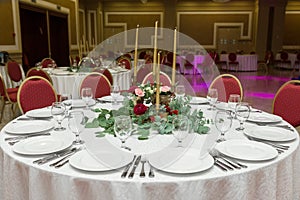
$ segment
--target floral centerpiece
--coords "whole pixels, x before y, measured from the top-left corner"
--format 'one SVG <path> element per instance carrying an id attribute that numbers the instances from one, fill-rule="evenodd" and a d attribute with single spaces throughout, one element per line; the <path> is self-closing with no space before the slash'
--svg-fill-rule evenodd
<path id="1" fill-rule="evenodd" d="M 189 103 L 192 97 L 188 96 L 183 98 L 176 98 L 168 86 L 160 86 L 160 105 L 158 110 L 154 101 L 156 94 L 156 84 L 152 84 L 148 83 L 148 84 L 138 86 L 131 95 L 130 93 L 124 100 L 123 106 L 117 110 L 95 109 L 94 111 L 99 113 L 98 117 L 94 119 L 85 126 L 88 128 L 92 128 L 101 127 L 105 130 L 96 133 L 98 137 L 102 137 L 106 134 L 114 134 L 114 116 L 121 115 L 127 115 L 131 116 L 133 122 L 136 126 L 135 132 L 139 135 L 138 139 L 142 140 L 147 139 L 150 133 L 150 130 L 154 130 L 157 134 L 172 134 L 172 123 L 174 116 L 180 114 L 188 116 L 190 123 L 190 132 L 195 132 L 201 134 L 206 134 L 209 130 L 208 124 L 209 120 L 204 117 L 202 111 L 196 109 L 192 111 L 191 107 Z"/>

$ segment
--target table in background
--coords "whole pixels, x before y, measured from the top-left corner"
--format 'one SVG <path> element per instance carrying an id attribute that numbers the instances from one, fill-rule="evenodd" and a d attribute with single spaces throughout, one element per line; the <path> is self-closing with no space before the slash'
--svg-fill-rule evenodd
<path id="1" fill-rule="evenodd" d="M 257 71 L 257 65 L 258 55 L 254 54 L 247 54 L 243 55 L 237 54 L 237 59 L 235 60 L 239 62 L 238 72 L 239 71 Z M 223 61 L 229 62 L 228 54 L 220 54 L 220 60 Z M 236 70 L 235 66 L 234 68 L 229 68 L 228 70 L 230 70 L 234 71 Z M 227 68 L 225 69 L 224 66 L 222 66 L 225 71 Z"/>
<path id="2" fill-rule="evenodd" d="M 200 72 L 200 73 L 205 70 L 202 68 L 209 67 L 212 63 L 212 60 L 209 54 L 205 54 L 207 55 L 194 55 L 194 60 L 190 63 L 194 65 L 193 73 Z M 184 66 L 186 61 L 185 58 L 185 56 L 177 56 L 176 58 L 177 64 L 178 62 L 180 66 L 180 70 L 183 74 L 184 70 L 185 66 Z M 202 66 L 205 61 L 206 63 L 207 66 Z M 209 62 L 210 60 L 211 62 Z"/>
<path id="3" fill-rule="evenodd" d="M 283 64 L 278 63 L 277 66 L 281 68 L 294 69 L 295 63 L 295 62 L 297 59 L 297 54 L 293 53 L 288 53 L 288 60 L 290 60 L 291 61 L 291 65 Z M 275 57 L 275 60 L 281 60 L 281 54 L 279 53 L 277 53 Z"/>
<path id="4" fill-rule="evenodd" d="M 85 77 L 86 73 L 78 73 L 74 74 L 71 71 L 69 75 L 65 75 L 55 74 L 55 70 L 51 76 L 53 83 L 53 85 L 56 90 L 58 94 L 72 94 L 73 99 L 74 98 L 78 98 L 79 96 L 79 87 L 83 78 Z M 119 85 L 121 90 L 127 90 L 130 88 L 131 80 L 131 73 L 129 69 L 128 71 L 124 72 L 112 72 L 113 80 L 114 84 L 118 84 Z"/>
<path id="5" fill-rule="evenodd" d="M 137 168 L 135 176 L 131 179 L 127 178 L 123 179 L 120 177 L 122 169 L 105 172 L 89 172 L 77 170 L 73 168 L 68 164 L 58 169 L 49 167 L 49 164 L 41 165 L 36 165 L 31 162 L 38 157 L 23 156 L 14 153 L 11 147 L 3 139 L 8 136 L 2 129 L 0 136 L 0 199 L 7 200 L 12 199 L 51 200 L 70 199 L 74 200 L 85 199 L 129 199 L 133 200 L 148 199 L 187 199 L 191 200 L 208 199 L 238 200 L 245 199 L 262 199 L 266 200 L 281 199 L 291 199 L 295 200 L 300 198 L 300 162 L 299 135 L 294 141 L 288 142 L 290 148 L 275 159 L 261 162 L 247 162 L 248 168 L 240 170 L 236 170 L 224 172 L 214 166 L 208 170 L 199 173 L 180 175 L 181 174 L 164 173 L 155 169 L 155 178 L 140 178 L 138 175 L 141 165 Z M 226 134 L 227 139 L 240 138 L 246 139 L 243 133 L 234 130 L 240 124 L 235 120 L 231 131 Z M 96 138 L 94 132 L 98 130 L 92 129 L 85 129 L 81 135 L 86 135 L 83 137 L 92 137 L 96 142 L 106 138 Z M 133 147 L 134 143 L 144 143 L 133 136 L 127 140 L 126 145 Z M 163 140 L 173 140 L 172 135 L 158 135 Z M 112 105 L 109 103 L 95 105 L 99 107 L 110 109 Z M 206 106 L 200 106 L 205 112 L 205 116 L 209 116 L 211 111 L 206 111 Z M 202 142 L 207 135 L 196 135 Z M 65 120 L 62 126 L 66 126 Z"/>

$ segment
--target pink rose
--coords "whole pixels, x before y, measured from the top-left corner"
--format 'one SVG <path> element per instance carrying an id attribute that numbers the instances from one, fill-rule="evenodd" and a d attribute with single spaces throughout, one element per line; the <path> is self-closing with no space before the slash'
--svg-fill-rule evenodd
<path id="1" fill-rule="evenodd" d="M 161 88 L 161 92 L 169 92 L 170 91 L 170 87 L 168 86 L 162 86 Z"/>
<path id="2" fill-rule="evenodd" d="M 136 88 L 135 90 L 135 94 L 140 97 L 144 97 L 144 90 L 143 92 L 140 88 Z"/>

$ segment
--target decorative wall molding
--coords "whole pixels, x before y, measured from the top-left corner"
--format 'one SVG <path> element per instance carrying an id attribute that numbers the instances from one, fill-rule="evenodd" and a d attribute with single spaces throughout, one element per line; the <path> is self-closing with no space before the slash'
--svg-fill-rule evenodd
<path id="1" fill-rule="evenodd" d="M 296 45 L 283 45 L 282 47 L 283 49 L 298 50 L 300 49 L 300 44 Z M 286 15 L 293 14 L 294 15 L 295 14 L 300 15 L 300 11 L 286 11 L 285 13 Z"/>
<path id="2" fill-rule="evenodd" d="M 92 41 L 95 41 L 93 42 L 97 43 L 97 11 L 95 10 L 88 10 L 88 35 L 89 47 L 92 47 Z M 94 32 L 92 35 L 92 29 L 94 30 L 93 33 Z"/>
<path id="3" fill-rule="evenodd" d="M 251 38 L 252 29 L 253 23 L 253 12 L 251 11 L 233 11 L 227 12 L 229 11 L 223 12 L 216 12 L 214 11 L 210 12 L 204 11 L 206 12 L 178 12 L 177 15 L 177 27 L 180 32 L 181 16 L 186 15 L 236 15 L 238 14 L 241 15 L 247 15 L 248 17 L 248 24 L 247 31 L 248 32 L 244 33 L 245 24 L 244 23 L 232 21 L 233 22 L 221 22 L 215 21 L 213 24 L 213 28 L 214 26 L 213 32 L 210 34 L 213 34 L 213 38 L 212 43 L 207 45 L 203 45 L 204 48 L 210 48 L 215 49 L 217 46 L 217 36 L 218 28 L 221 27 L 241 27 L 240 40 L 250 40 Z M 187 45 L 186 48 L 192 47 L 191 46 L 191 45 Z M 184 46 L 185 45 L 181 46 L 184 47 Z"/>

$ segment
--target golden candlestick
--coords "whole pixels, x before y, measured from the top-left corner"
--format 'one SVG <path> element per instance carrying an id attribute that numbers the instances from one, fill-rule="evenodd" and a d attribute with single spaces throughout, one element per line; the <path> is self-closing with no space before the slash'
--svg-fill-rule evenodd
<path id="1" fill-rule="evenodd" d="M 137 57 L 138 42 L 138 33 L 139 25 L 137 25 L 136 32 L 135 43 L 135 47 L 134 62 L 134 77 L 133 81 L 134 85 L 136 84 L 137 74 L 137 63 L 138 55 Z"/>
<path id="2" fill-rule="evenodd" d="M 176 47 L 177 35 L 177 31 L 175 27 L 174 32 L 174 41 L 173 52 L 173 56 L 172 71 L 172 86 L 174 90 L 175 88 L 175 82 L 176 66 Z"/>

